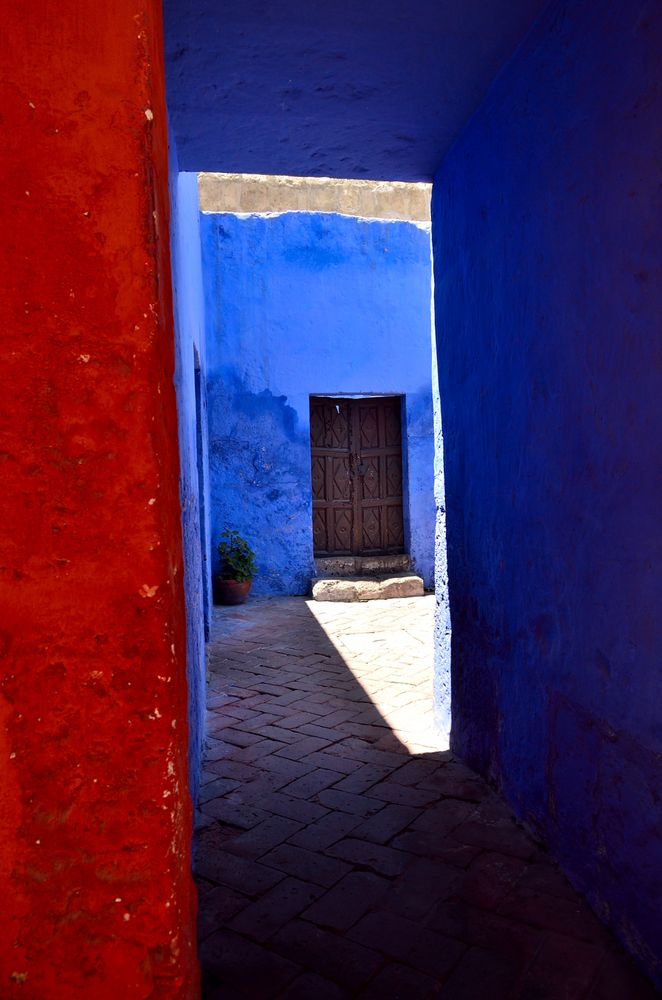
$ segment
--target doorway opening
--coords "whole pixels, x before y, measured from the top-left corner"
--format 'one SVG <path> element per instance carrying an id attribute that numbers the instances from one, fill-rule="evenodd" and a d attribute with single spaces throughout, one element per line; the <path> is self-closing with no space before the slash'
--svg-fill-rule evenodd
<path id="1" fill-rule="evenodd" d="M 360 556 L 398 554 L 404 551 L 402 436 L 402 397 L 339 398 L 310 396 L 310 413 L 312 504 L 314 556 L 321 557 L 348 555 Z"/>

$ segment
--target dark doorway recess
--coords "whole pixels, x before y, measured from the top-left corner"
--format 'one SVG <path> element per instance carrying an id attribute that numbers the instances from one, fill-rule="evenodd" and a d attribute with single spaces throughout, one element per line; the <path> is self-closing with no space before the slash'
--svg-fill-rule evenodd
<path id="1" fill-rule="evenodd" d="M 402 463 L 401 396 L 388 396 L 357 399 L 321 397 L 311 397 L 311 452 L 314 550 L 316 556 L 400 553 L 404 551 L 404 538 L 402 496 Z"/>

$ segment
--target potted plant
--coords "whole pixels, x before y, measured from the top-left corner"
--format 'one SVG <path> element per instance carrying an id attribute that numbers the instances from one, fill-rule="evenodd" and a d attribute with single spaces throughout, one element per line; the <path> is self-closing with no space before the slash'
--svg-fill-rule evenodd
<path id="1" fill-rule="evenodd" d="M 255 571 L 254 553 L 247 541 L 235 530 L 225 530 L 218 546 L 220 561 L 220 572 L 213 577 L 214 602 L 226 605 L 235 605 L 243 603 L 246 599 L 251 588 L 252 581 Z"/>

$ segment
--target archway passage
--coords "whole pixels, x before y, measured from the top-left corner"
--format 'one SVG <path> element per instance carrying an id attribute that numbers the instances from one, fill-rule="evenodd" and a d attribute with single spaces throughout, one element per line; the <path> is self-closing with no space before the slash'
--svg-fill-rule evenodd
<path id="1" fill-rule="evenodd" d="M 472 771 L 439 746 L 430 712 L 432 597 L 357 605 L 322 604 L 297 598 L 263 599 L 238 609 L 216 609 L 210 649 L 209 731 L 197 822 L 196 870 L 200 897 L 200 949 L 205 997 L 284 998 L 464 998 L 563 997 L 567 1000 L 652 999 L 655 993 L 541 848 L 518 826 L 502 800 Z"/>

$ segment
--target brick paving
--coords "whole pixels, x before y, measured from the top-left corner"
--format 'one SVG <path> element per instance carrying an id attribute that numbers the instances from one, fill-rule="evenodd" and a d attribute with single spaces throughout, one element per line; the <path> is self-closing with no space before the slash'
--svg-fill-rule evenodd
<path id="1" fill-rule="evenodd" d="M 196 876 L 199 888 L 199 933 L 204 997 L 225 1000 L 338 1000 L 342 998 L 478 1000 L 645 1000 L 657 995 L 539 846 L 514 821 L 507 808 L 488 786 L 444 748 L 435 734 L 431 709 L 432 597 L 344 605 L 309 602 L 301 598 L 256 599 L 237 609 L 216 609 L 210 652 L 208 738 L 196 827 Z"/>

